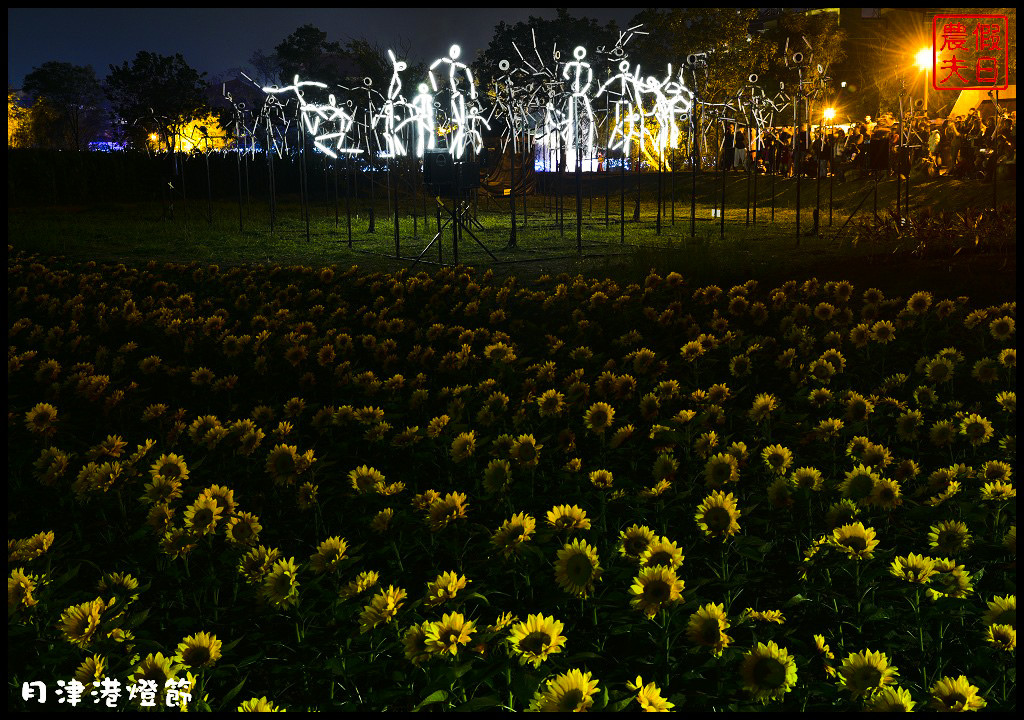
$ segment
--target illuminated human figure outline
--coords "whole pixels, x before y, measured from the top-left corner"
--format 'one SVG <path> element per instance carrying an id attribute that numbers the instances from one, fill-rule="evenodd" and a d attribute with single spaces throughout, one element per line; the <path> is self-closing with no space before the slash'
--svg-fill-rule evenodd
<path id="1" fill-rule="evenodd" d="M 593 81 L 593 71 L 589 63 L 582 61 L 586 56 L 586 49 L 582 46 L 577 46 L 573 52 L 575 60 L 565 63 L 561 74 L 563 79 L 569 80 L 572 73 L 572 93 L 567 104 L 563 129 L 567 146 L 575 148 L 578 154 L 582 146 L 588 154 L 592 153 L 596 140 L 596 128 L 591 100 L 587 94 Z M 577 137 L 581 114 L 577 110 L 578 105 L 583 109 L 587 122 L 587 134 L 584 143 Z M 585 72 L 586 74 L 585 84 L 580 83 Z"/>
<path id="2" fill-rule="evenodd" d="M 406 61 L 398 61 L 395 55 L 389 48 L 387 52 L 392 64 L 392 75 L 388 88 L 388 94 L 377 120 L 383 120 L 383 132 L 385 148 L 383 157 L 394 157 L 406 155 L 407 151 L 397 133 L 396 121 L 398 117 L 398 108 L 407 104 L 401 93 L 401 84 L 400 72 L 408 68 Z"/>
<path id="3" fill-rule="evenodd" d="M 331 93 L 327 105 L 308 103 L 305 98 L 304 87 L 326 89 L 328 85 L 315 81 L 300 81 L 296 74 L 292 85 L 283 87 L 271 86 L 262 89 L 271 96 L 292 91 L 297 98 L 304 128 L 313 136 L 314 145 L 323 152 L 333 158 L 338 158 L 338 153 L 355 154 L 363 152 L 361 148 L 345 147 L 345 141 L 354 123 L 354 117 L 342 106 L 337 105 L 335 96 Z M 337 123 L 337 132 L 321 132 L 333 123 Z M 336 146 L 334 150 L 322 143 L 329 140 L 336 140 Z"/>
<path id="4" fill-rule="evenodd" d="M 428 84 L 424 82 L 418 85 L 418 93 L 411 102 L 405 103 L 410 113 L 395 128 L 396 133 L 409 124 L 413 124 L 416 135 L 416 157 L 423 158 L 426 149 L 434 149 L 436 133 L 435 126 L 435 107 L 434 96 L 430 93 Z"/>
<path id="5" fill-rule="evenodd" d="M 615 107 L 615 118 L 610 135 L 609 144 L 609 149 L 617 149 L 622 148 L 625 155 L 629 156 L 633 139 L 637 137 L 636 128 L 641 116 L 637 109 L 640 102 L 639 85 L 640 81 L 639 77 L 640 69 L 639 65 L 630 73 L 631 63 L 627 60 L 621 60 L 618 66 L 619 73 L 611 77 L 599 88 L 596 98 L 607 92 L 609 87 L 618 80 L 621 85 L 617 99 L 612 103 Z M 621 141 L 616 142 L 617 137 L 621 137 Z"/>
<path id="6" fill-rule="evenodd" d="M 466 98 L 459 87 L 460 75 L 468 82 L 470 100 L 475 101 L 478 96 L 471 70 L 467 65 L 458 60 L 462 50 L 459 45 L 453 44 L 449 49 L 448 56 L 435 60 L 431 65 L 428 73 L 432 88 L 437 92 L 438 88 L 433 72 L 442 62 L 449 66 L 449 76 L 450 104 L 452 111 L 452 120 L 457 128 L 449 145 L 449 151 L 455 159 L 461 159 L 468 143 L 478 150 L 482 147 L 482 137 L 479 131 L 473 126 L 477 123 L 481 123 L 489 129 L 489 125 L 474 102 L 467 111 Z M 480 138 L 479 142 L 474 142 L 475 138 Z"/>

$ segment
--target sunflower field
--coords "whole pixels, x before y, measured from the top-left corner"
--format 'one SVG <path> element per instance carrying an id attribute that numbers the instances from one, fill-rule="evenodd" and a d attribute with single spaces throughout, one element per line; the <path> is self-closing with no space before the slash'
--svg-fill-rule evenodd
<path id="1" fill-rule="evenodd" d="M 259 265 L 101 264 L 25 254 L 8 247 L 8 708 L 39 710 L 38 683 L 49 689 L 46 707 L 59 709 L 60 690 L 81 695 L 80 710 L 179 705 L 191 710 L 691 710 L 700 711 L 1015 710 L 1015 301 L 988 307 L 922 290 L 904 298 L 838 281 L 693 287 L 676 271 L 632 284 L 565 274 L 522 280 L 463 267 L 416 273 Z"/>

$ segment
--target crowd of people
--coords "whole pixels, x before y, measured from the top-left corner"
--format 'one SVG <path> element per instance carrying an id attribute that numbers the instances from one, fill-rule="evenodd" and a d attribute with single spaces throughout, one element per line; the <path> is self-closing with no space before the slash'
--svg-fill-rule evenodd
<path id="1" fill-rule="evenodd" d="M 808 129 L 807 125 L 774 128 L 761 134 L 755 149 L 751 148 L 749 129 L 732 125 L 728 125 L 719 169 L 747 171 L 791 177 L 798 173 L 811 178 L 833 175 L 842 182 L 852 170 L 862 174 L 904 175 L 917 169 L 931 177 L 946 176 L 960 179 L 991 178 L 1000 163 L 1016 162 L 1016 112 L 1003 112 L 985 119 L 976 109 L 972 108 L 967 114 L 942 120 L 929 120 L 923 112 L 908 118 L 906 132 L 901 132 L 900 121 L 888 113 L 875 120 L 869 117 L 858 123 L 841 126 Z"/>

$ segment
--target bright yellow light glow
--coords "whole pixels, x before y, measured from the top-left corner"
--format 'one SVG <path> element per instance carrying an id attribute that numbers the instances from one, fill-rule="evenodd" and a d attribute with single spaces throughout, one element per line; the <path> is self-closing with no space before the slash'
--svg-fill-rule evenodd
<path id="1" fill-rule="evenodd" d="M 925 47 L 918 51 L 915 57 L 915 63 L 920 69 L 925 70 L 932 65 L 933 59 L 932 47 Z"/>
<path id="2" fill-rule="evenodd" d="M 833 120 L 835 117 L 835 109 L 831 107 L 824 109 L 823 116 L 825 120 Z"/>

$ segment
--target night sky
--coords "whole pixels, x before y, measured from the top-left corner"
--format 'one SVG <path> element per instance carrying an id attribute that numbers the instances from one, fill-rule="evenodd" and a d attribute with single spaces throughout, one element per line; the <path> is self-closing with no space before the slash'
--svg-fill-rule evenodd
<path id="1" fill-rule="evenodd" d="M 49 60 L 93 66 L 100 81 L 109 73 L 109 65 L 131 60 L 140 49 L 169 56 L 180 52 L 192 67 L 208 73 L 210 78 L 247 65 L 250 55 L 259 48 L 268 53 L 300 25 L 312 23 L 328 34 L 328 40 L 344 42 L 361 37 L 388 47 L 406 39 L 413 52 L 410 61 L 429 61 L 444 55 L 453 42 L 462 46 L 464 59 L 487 47 L 497 23 L 503 20 L 510 24 L 526 20 L 530 15 L 554 18 L 554 8 L 424 9 L 105 9 L 8 9 L 8 85 L 20 88 L 26 74 Z M 622 28 L 642 8 L 570 8 L 571 15 L 594 17 L 602 23 L 615 19 Z"/>

